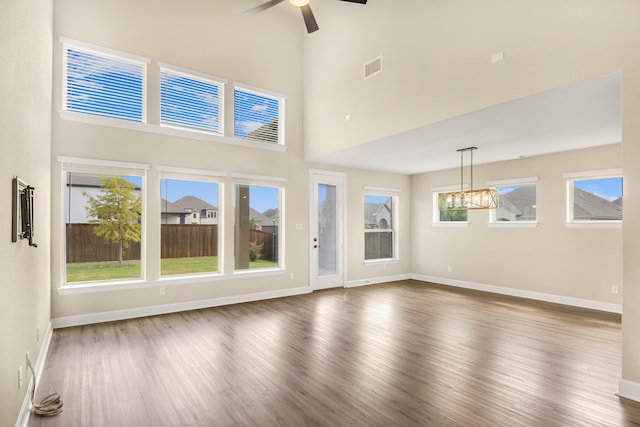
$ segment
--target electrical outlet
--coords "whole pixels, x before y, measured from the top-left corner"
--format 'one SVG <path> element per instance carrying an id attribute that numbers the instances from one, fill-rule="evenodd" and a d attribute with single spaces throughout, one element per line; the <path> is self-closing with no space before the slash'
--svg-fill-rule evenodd
<path id="1" fill-rule="evenodd" d="M 166 293 L 166 288 L 164 287 L 160 287 L 159 290 L 159 294 L 160 296 L 164 296 Z"/>
<path id="2" fill-rule="evenodd" d="M 290 280 L 294 280 L 294 276 L 295 277 L 293 272 L 291 272 L 290 275 Z"/>
<path id="3" fill-rule="evenodd" d="M 619 292 L 619 286 L 615 285 L 612 285 L 611 288 L 611 293 L 614 294 L 618 294 Z"/>
<path id="4" fill-rule="evenodd" d="M 452 268 L 453 267 L 449 266 L 448 265 L 447 270 L 449 273 L 452 272 Z"/>
<path id="5" fill-rule="evenodd" d="M 21 389 L 23 382 L 23 376 L 22 367 L 21 365 L 18 369 L 18 389 Z"/>

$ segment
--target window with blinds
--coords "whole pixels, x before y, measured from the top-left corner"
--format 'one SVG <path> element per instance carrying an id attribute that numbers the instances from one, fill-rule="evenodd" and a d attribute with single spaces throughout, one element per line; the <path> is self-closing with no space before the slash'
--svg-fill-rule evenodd
<path id="1" fill-rule="evenodd" d="M 120 55 L 111 51 L 105 53 L 98 49 L 94 50 L 69 44 L 64 44 L 64 81 L 63 108 L 68 111 L 136 122 L 145 122 L 146 75 L 146 66 L 148 60 L 125 54 Z"/>
<path id="2" fill-rule="evenodd" d="M 224 99 L 224 81 L 182 71 L 165 65 L 161 65 L 160 72 L 160 105 L 161 125 L 184 127 L 214 133 L 224 135 L 223 113 Z"/>
<path id="3" fill-rule="evenodd" d="M 276 95 L 269 94 L 245 87 L 236 85 L 234 89 L 234 136 L 237 138 L 276 144 L 283 144 L 284 97 Z"/>

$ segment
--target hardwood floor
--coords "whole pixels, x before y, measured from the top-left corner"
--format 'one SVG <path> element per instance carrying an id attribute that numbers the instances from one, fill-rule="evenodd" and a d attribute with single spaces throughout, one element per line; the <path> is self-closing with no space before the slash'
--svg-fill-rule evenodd
<path id="1" fill-rule="evenodd" d="M 64 399 L 64 412 L 56 418 L 31 418 L 29 426 L 502 426 L 613 426 L 640 425 L 640 405 L 615 396 L 620 375 L 621 317 L 609 314 L 416 282 L 406 281 L 359 288 L 328 290 L 300 296 L 118 322 L 55 330 L 36 399 L 58 390 Z"/>

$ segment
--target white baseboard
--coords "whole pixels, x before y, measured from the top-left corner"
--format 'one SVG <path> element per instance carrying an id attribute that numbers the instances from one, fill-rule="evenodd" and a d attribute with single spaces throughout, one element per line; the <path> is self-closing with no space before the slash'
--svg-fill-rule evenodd
<path id="1" fill-rule="evenodd" d="M 35 382 L 37 385 L 40 381 L 45 363 L 52 337 L 53 329 L 51 321 L 48 325 L 38 356 L 38 358 L 35 362 L 34 366 L 35 376 Z M 31 398 L 32 382 L 30 381 L 26 391 L 26 393 L 20 412 L 15 425 L 17 427 L 27 427 L 31 412 Z M 26 378 L 30 378 L 27 374 Z"/>
<path id="2" fill-rule="evenodd" d="M 347 281 L 344 286 L 347 288 L 377 284 L 396 281 L 403 280 L 408 280 L 412 278 L 410 274 L 402 274 L 400 275 L 385 276 L 381 277 L 364 279 L 359 280 Z"/>
<path id="3" fill-rule="evenodd" d="M 624 398 L 640 402 L 640 383 L 634 382 L 628 380 L 620 379 L 619 382 L 619 386 L 618 390 L 617 395 Z"/>
<path id="4" fill-rule="evenodd" d="M 104 312 L 92 313 L 87 314 L 55 318 L 51 321 L 54 329 L 68 327 L 129 319 L 164 314 L 207 308 L 226 305 L 284 297 L 311 293 L 312 289 L 308 287 L 295 288 L 232 296 L 170 304 Z"/>
<path id="5" fill-rule="evenodd" d="M 548 302 L 578 307 L 620 314 L 622 313 L 622 305 L 589 300 L 530 291 L 471 282 L 433 276 L 415 274 L 411 274 L 411 279 L 427 282 L 494 293 Z"/>

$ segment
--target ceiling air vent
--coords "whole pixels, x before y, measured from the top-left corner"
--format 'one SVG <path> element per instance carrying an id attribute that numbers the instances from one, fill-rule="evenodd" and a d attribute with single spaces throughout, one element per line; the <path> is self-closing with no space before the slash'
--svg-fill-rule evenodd
<path id="1" fill-rule="evenodd" d="M 364 78 L 366 79 L 382 71 L 382 58 L 383 57 L 379 56 L 364 65 Z"/>

